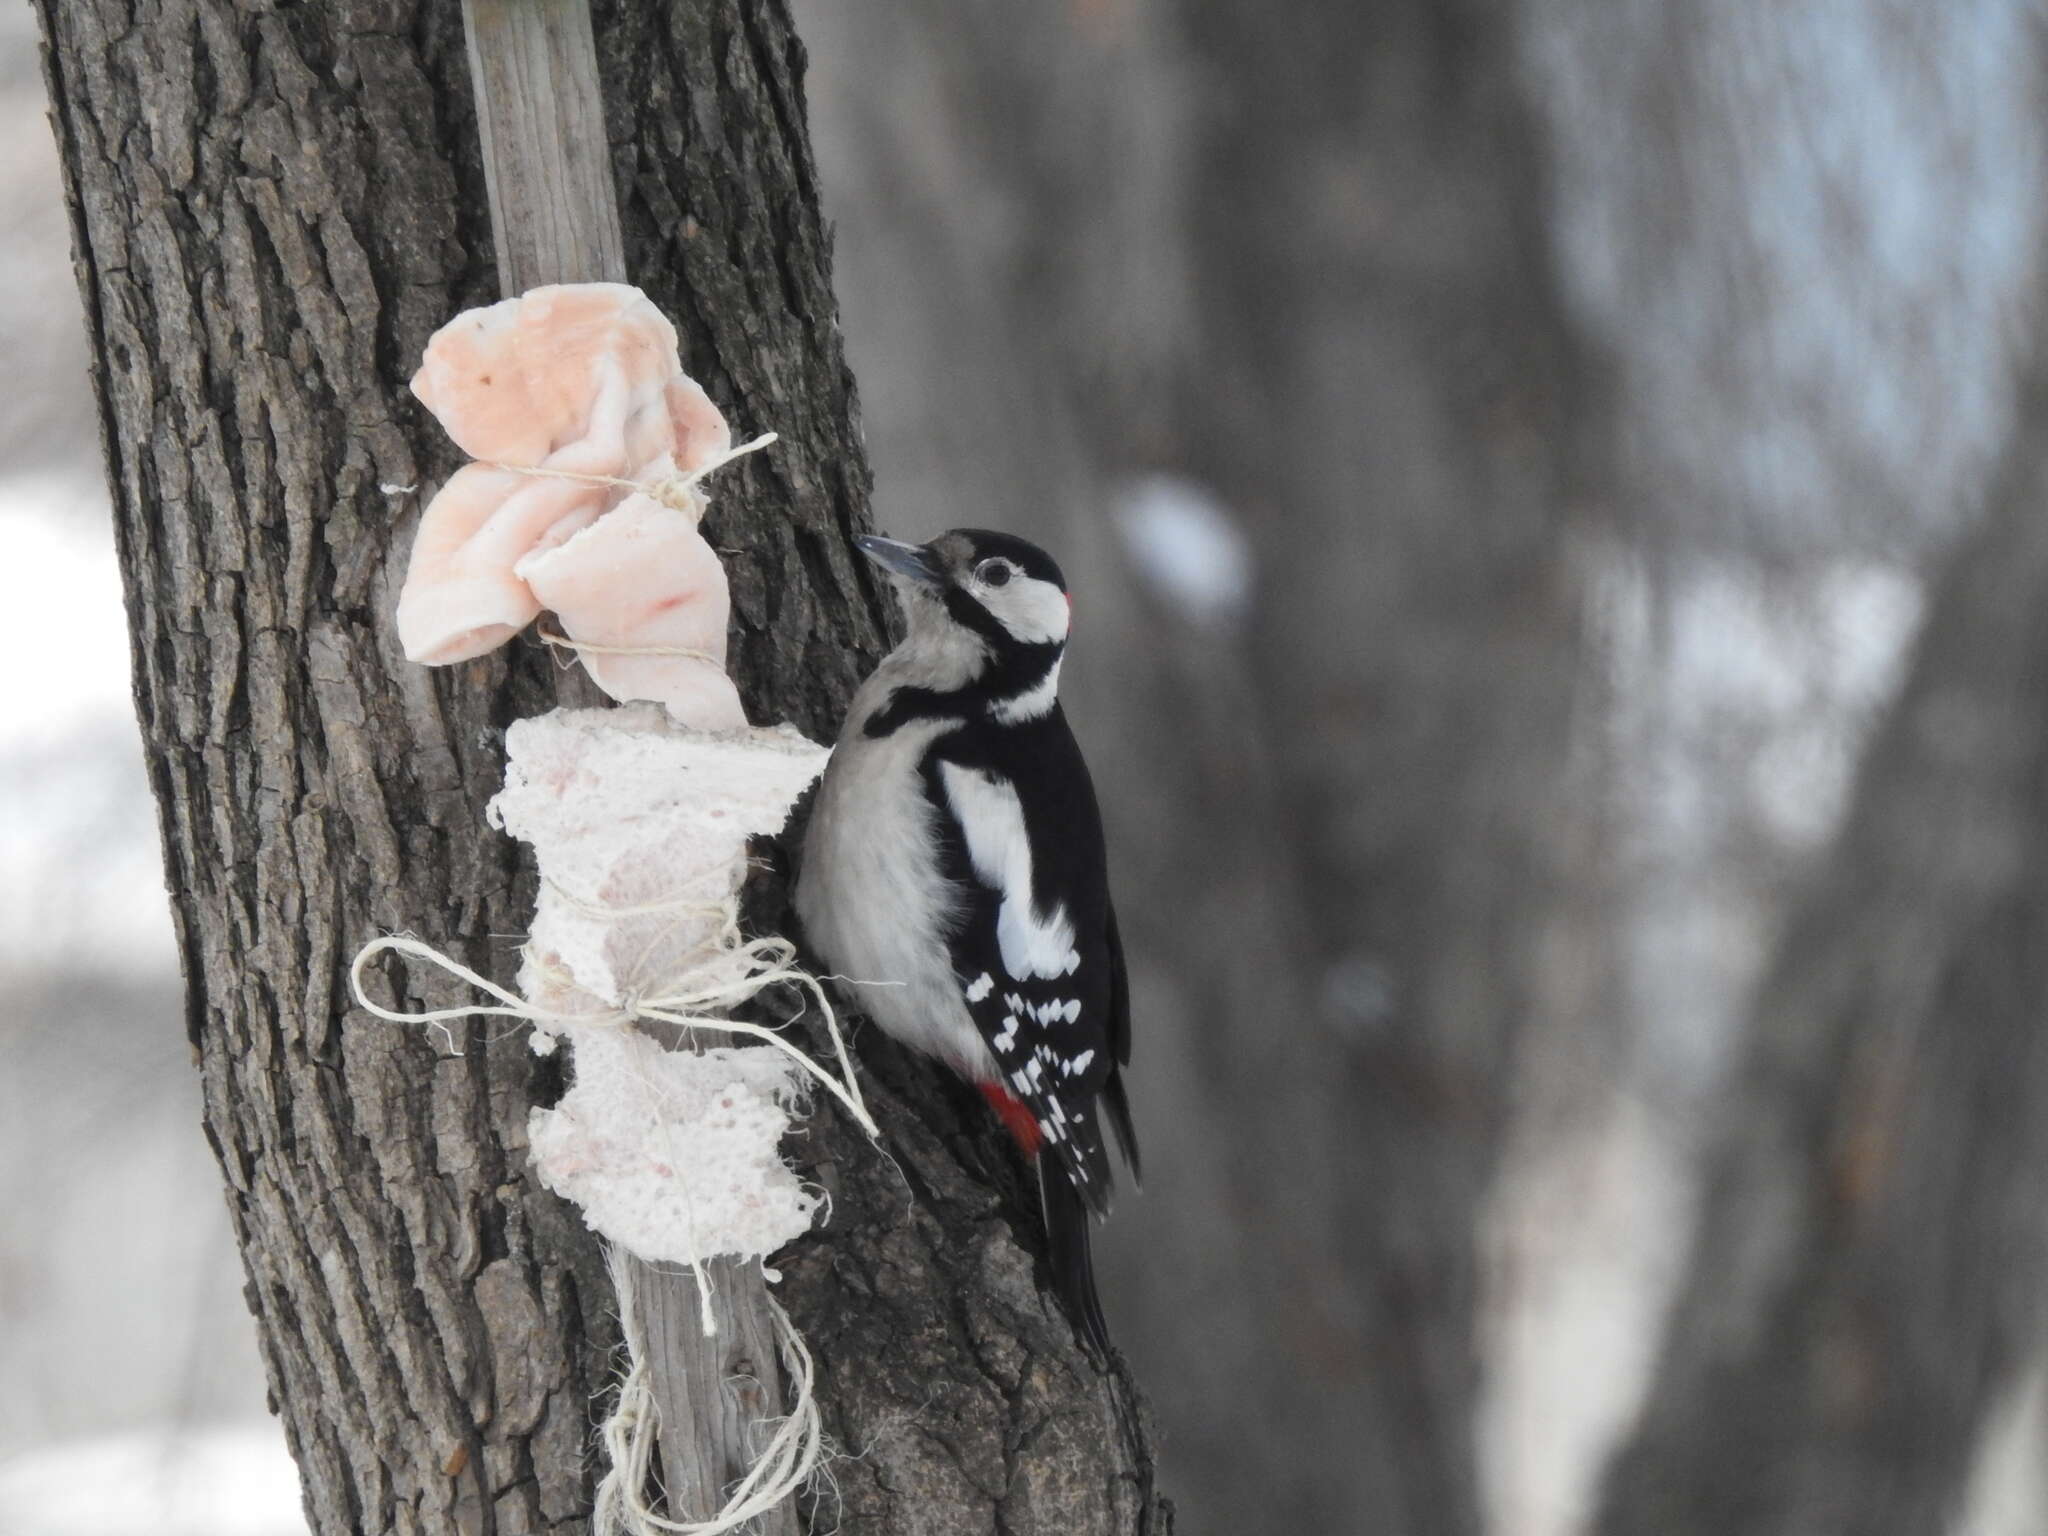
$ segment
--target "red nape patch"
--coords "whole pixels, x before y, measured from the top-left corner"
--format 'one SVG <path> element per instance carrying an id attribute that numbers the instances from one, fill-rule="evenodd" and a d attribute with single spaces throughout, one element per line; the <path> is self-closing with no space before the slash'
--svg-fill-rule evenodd
<path id="1" fill-rule="evenodd" d="M 980 1083 L 979 1089 L 1028 1159 L 1036 1159 L 1042 1143 L 1042 1134 L 1035 1118 L 1027 1106 L 996 1083 Z"/>

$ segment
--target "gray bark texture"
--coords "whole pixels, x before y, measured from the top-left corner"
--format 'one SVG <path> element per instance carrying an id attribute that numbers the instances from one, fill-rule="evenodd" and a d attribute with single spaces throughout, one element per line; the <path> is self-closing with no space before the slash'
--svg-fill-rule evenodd
<path id="1" fill-rule="evenodd" d="M 530 643 L 434 673 L 403 662 L 389 620 L 420 500 L 382 487 L 437 484 L 457 456 L 402 388 L 430 332 L 462 307 L 498 296 L 459 10 L 453 0 L 274 7 L 257 0 L 39 0 L 131 621 L 138 707 L 187 982 L 188 1023 L 271 1381 L 317 1533 L 582 1530 L 588 1522 L 591 1424 L 612 1372 L 617 1330 L 594 1239 L 524 1166 L 527 1111 L 560 1091 L 559 1069 L 530 1057 L 516 1031 L 465 1029 L 456 1054 L 349 1008 L 343 973 L 357 945 L 375 933 L 408 929 L 502 980 L 531 907 L 532 872 L 480 816 L 501 775 L 503 727 L 555 702 L 554 663 Z M 687 365 L 743 434 L 774 428 L 782 443 L 726 472 L 705 530 L 731 572 L 733 670 L 752 713 L 826 736 L 884 634 L 880 598 L 846 548 L 867 517 L 867 474 L 837 332 L 801 90 L 803 56 L 782 4 L 600 5 L 594 17 L 628 269 L 679 326 Z M 797 1147 L 803 1169 L 833 1192 L 832 1224 L 782 1255 L 783 1299 L 818 1357 L 827 1426 L 848 1453 L 818 1513 L 848 1532 L 1107 1532 L 1166 1528 L 1128 1378 L 1093 1367 L 1038 1284 L 1020 1176 L 967 1102 L 925 1068 L 863 1040 L 892 1162 L 821 1105 Z M 458 989 L 389 970 L 392 1000 L 445 1007 Z"/>
<path id="2" fill-rule="evenodd" d="M 1791 917 L 1758 1000 L 1712 1156 L 1691 1271 L 1673 1314 L 1643 1419 L 1612 1469 L 1598 1528 L 1606 1536 L 1779 1536 L 1940 1531 L 1955 1514 L 1989 1408 L 2035 1354 L 2048 1272 L 2048 1040 L 2040 1012 L 2048 986 L 2048 552 L 2048 377 L 2037 360 L 1989 508 L 1938 584 L 1908 682 L 1865 757 L 1852 811 L 1822 873 Z"/>

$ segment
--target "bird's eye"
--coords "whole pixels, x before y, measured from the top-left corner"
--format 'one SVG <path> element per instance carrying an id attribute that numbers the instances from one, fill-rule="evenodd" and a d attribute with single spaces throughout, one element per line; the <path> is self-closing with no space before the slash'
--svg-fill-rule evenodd
<path id="1" fill-rule="evenodd" d="M 1011 578 L 1012 568 L 1007 562 L 996 559 L 985 561 L 977 568 L 976 575 L 978 580 L 985 585 L 995 587 L 1005 585 Z"/>

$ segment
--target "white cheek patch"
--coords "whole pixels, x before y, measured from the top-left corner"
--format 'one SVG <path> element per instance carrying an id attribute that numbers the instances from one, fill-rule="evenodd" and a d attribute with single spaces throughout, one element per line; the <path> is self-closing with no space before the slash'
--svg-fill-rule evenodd
<path id="1" fill-rule="evenodd" d="M 1050 979 L 1069 973 L 1078 962 L 1072 927 L 1061 906 L 1041 919 L 1032 899 L 1032 858 L 1019 799 L 1011 784 L 980 771 L 945 762 L 940 767 L 941 779 L 977 877 L 1002 896 L 997 921 L 998 944 L 1007 973 L 1016 980 Z M 1013 1011 L 1023 1012 L 1021 998 Z"/>
<path id="2" fill-rule="evenodd" d="M 1001 587 L 979 586 L 978 595 L 981 602 L 1011 636 L 1022 643 L 1037 644 L 1065 639 L 1069 629 L 1071 612 L 1067 596 L 1056 584 L 1019 574 Z"/>

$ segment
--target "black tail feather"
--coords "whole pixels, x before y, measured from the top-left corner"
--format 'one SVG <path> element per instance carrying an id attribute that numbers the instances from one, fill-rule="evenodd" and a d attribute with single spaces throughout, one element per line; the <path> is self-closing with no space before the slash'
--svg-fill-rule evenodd
<path id="1" fill-rule="evenodd" d="M 1111 1347 L 1096 1288 L 1091 1255 L 1090 1211 L 1066 1172 L 1053 1157 L 1040 1157 L 1038 1166 L 1041 1200 L 1047 1230 L 1052 1278 L 1072 1321 L 1105 1359 L 1110 1356 Z"/>
<path id="2" fill-rule="evenodd" d="M 1107 1081 L 1102 1097 L 1114 1135 L 1130 1173 L 1134 1187 L 1142 1185 L 1142 1172 L 1139 1151 L 1130 1107 L 1121 1072 L 1113 1072 Z"/>

